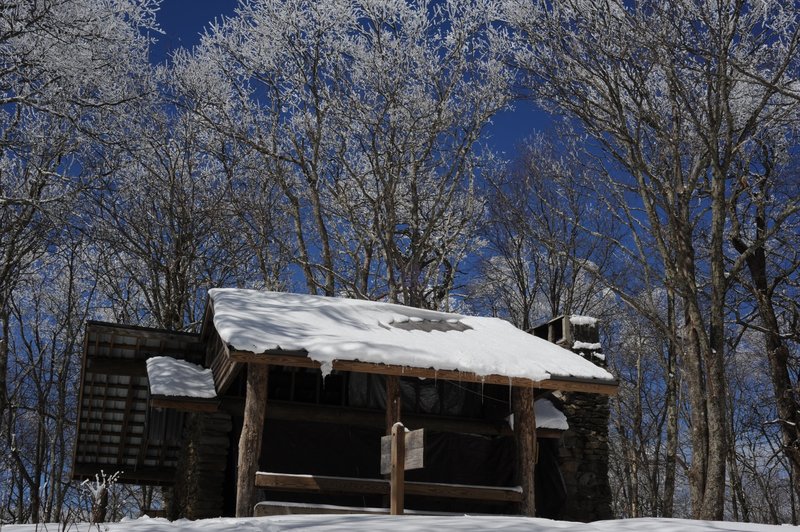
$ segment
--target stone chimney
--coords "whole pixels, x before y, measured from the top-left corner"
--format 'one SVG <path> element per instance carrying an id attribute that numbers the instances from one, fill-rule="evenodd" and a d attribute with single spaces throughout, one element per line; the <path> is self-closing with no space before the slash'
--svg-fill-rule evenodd
<path id="1" fill-rule="evenodd" d="M 608 396 L 576 392 L 558 392 L 569 427 L 562 437 L 559 449 L 559 464 L 567 492 L 566 500 L 560 516 L 561 519 L 585 522 L 613 518 L 611 510 L 611 493 L 608 477 L 608 429 L 610 409 Z M 606 358 L 600 351 L 598 319 L 584 316 L 561 316 L 533 329 L 533 334 L 573 351 L 601 367 L 606 367 Z"/>

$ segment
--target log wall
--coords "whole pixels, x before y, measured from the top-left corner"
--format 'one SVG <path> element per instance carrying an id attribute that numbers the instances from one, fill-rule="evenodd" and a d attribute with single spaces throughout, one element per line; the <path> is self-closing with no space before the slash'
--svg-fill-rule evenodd
<path id="1" fill-rule="evenodd" d="M 186 423 L 183 450 L 178 462 L 176 482 L 167 503 L 167 512 L 170 519 L 182 518 L 199 519 L 223 516 L 223 489 L 227 456 L 229 449 L 229 436 L 232 426 L 230 415 L 224 412 L 215 413 L 190 413 Z"/>

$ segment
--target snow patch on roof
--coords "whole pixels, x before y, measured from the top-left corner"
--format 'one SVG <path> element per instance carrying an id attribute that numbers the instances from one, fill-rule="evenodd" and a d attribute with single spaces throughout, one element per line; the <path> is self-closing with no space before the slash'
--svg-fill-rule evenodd
<path id="1" fill-rule="evenodd" d="M 575 341 L 573 345 L 573 349 L 582 350 L 597 350 L 601 349 L 601 343 L 591 343 L 579 341 Z"/>
<path id="2" fill-rule="evenodd" d="M 570 316 L 569 320 L 572 325 L 580 326 L 583 325 L 595 326 L 599 320 L 595 317 L 587 316 L 574 315 Z"/>
<path id="3" fill-rule="evenodd" d="M 203 368 L 195 364 L 165 356 L 159 356 L 147 359 L 146 364 L 151 395 L 158 395 L 178 397 L 207 398 L 216 398 L 215 387 L 211 370 Z"/>
<path id="4" fill-rule="evenodd" d="M 535 421 L 537 428 L 558 430 L 567 430 L 569 427 L 566 416 L 559 410 L 555 406 L 549 399 L 537 399 L 534 404 Z"/>
<path id="5" fill-rule="evenodd" d="M 438 312 L 379 302 L 298 294 L 236 289 L 213 289 L 208 292 L 214 307 L 214 325 L 222 340 L 233 349 L 259 354 L 271 350 L 305 350 L 310 358 L 320 363 L 324 371 L 329 371 L 334 360 L 343 360 L 470 372 L 481 376 L 497 375 L 542 381 L 555 377 L 568 377 L 614 381 L 611 374 L 571 352 L 520 330 L 504 320 Z M 423 324 L 447 322 L 448 327 L 427 327 Z M 407 322 L 421 325 L 400 328 L 397 324 Z"/>

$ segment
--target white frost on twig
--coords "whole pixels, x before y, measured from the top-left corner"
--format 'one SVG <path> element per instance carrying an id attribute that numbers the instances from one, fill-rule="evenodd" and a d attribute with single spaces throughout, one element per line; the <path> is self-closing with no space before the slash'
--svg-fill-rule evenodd
<path id="1" fill-rule="evenodd" d="M 94 482 L 89 479 L 85 479 L 80 486 L 84 487 L 91 493 L 94 500 L 99 501 L 105 491 L 118 480 L 119 476 L 123 473 L 121 471 L 117 471 L 109 476 L 106 476 L 105 472 L 101 469 L 100 474 L 96 474 Z"/>

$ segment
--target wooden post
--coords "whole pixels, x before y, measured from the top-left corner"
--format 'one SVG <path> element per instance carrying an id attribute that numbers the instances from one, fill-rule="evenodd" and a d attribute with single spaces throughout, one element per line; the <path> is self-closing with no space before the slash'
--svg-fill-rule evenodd
<path id="1" fill-rule="evenodd" d="M 255 479 L 258 468 L 261 451 L 266 407 L 269 366 L 265 364 L 248 363 L 247 368 L 247 374 L 246 395 L 243 426 L 239 442 L 237 476 L 236 511 L 236 517 L 248 517 L 252 516 L 255 503 Z"/>
<path id="2" fill-rule="evenodd" d="M 401 407 L 402 403 L 399 377 L 395 376 L 386 376 L 386 435 L 392 434 L 393 426 L 397 423 L 401 421 Z"/>
<path id="3" fill-rule="evenodd" d="M 385 435 L 393 435 L 393 425 L 401 421 L 401 412 L 402 400 L 399 377 L 392 375 L 387 375 L 385 379 L 386 387 Z M 383 505 L 392 504 L 391 499 L 387 501 L 386 497 L 383 497 Z M 391 474 L 383 476 L 385 478 L 392 478 Z M 394 443 L 391 447 L 394 448 Z"/>
<path id="4" fill-rule="evenodd" d="M 535 517 L 535 487 L 534 480 L 535 464 L 538 459 L 536 433 L 536 425 L 534 409 L 534 392 L 532 388 L 515 387 L 512 394 L 513 398 L 514 429 L 517 447 L 517 463 L 519 484 L 522 488 L 523 498 L 520 504 L 520 514 L 531 517 Z"/>
<path id="5" fill-rule="evenodd" d="M 404 511 L 404 482 L 405 460 L 405 428 L 401 423 L 397 423 L 392 426 L 391 432 L 392 440 L 391 452 L 390 511 L 390 515 L 403 515 Z"/>

